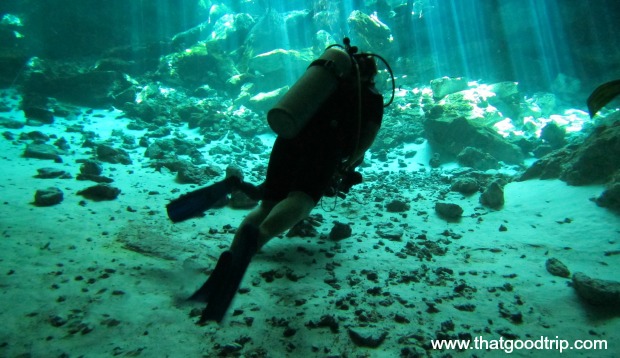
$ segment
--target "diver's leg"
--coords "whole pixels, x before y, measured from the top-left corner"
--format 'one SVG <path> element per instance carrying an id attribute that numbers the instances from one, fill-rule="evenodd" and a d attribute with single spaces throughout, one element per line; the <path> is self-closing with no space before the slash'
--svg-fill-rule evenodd
<path id="1" fill-rule="evenodd" d="M 299 191 L 294 191 L 289 194 L 287 198 L 281 201 L 274 206 L 258 227 L 259 231 L 258 247 L 260 248 L 272 238 L 283 233 L 294 226 L 300 221 L 308 217 L 311 211 L 317 203 L 306 193 Z"/>
<path id="2" fill-rule="evenodd" d="M 195 301 L 207 302 L 212 292 L 220 289 L 222 282 L 228 279 L 227 276 L 233 264 L 233 257 L 232 253 L 235 251 L 240 252 L 246 251 L 246 247 L 256 245 L 251 243 L 244 243 L 244 245 L 240 245 L 241 242 L 248 241 L 248 237 L 241 228 L 248 226 L 257 227 L 267 216 L 275 204 L 273 201 L 263 201 L 260 205 L 251 212 L 245 217 L 235 235 L 231 249 L 222 253 L 214 269 L 206 281 L 189 299 Z"/>

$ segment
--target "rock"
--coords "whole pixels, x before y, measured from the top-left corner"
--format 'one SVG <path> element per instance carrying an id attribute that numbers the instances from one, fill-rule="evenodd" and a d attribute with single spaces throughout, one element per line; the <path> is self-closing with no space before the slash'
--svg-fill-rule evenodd
<path id="1" fill-rule="evenodd" d="M 546 270 L 550 273 L 555 276 L 567 278 L 570 277 L 570 272 L 568 268 L 559 260 L 555 258 L 549 258 L 546 262 L 545 264 Z"/>
<path id="2" fill-rule="evenodd" d="M 430 160 L 429 161 L 429 166 L 432 168 L 439 168 L 441 165 L 441 155 L 438 153 L 434 153 Z"/>
<path id="3" fill-rule="evenodd" d="M 437 202 L 435 205 L 435 212 L 441 217 L 445 219 L 451 220 L 458 219 L 463 215 L 463 209 L 458 204 L 441 202 Z"/>
<path id="4" fill-rule="evenodd" d="M 58 163 L 62 162 L 62 158 L 59 156 L 64 153 L 56 147 L 52 145 L 41 143 L 32 143 L 28 144 L 24 152 L 23 156 L 27 158 L 45 159 L 49 159 L 53 160 Z"/>
<path id="5" fill-rule="evenodd" d="M 80 172 L 76 179 L 79 180 L 86 180 L 93 181 L 99 183 L 112 183 L 114 180 L 110 178 L 100 175 L 103 170 L 101 163 L 95 160 L 88 159 L 84 161 L 80 167 Z"/>
<path id="6" fill-rule="evenodd" d="M 464 195 L 469 195 L 473 194 L 479 190 L 479 185 L 477 180 L 473 178 L 469 177 L 465 177 L 463 178 L 458 178 L 451 186 L 451 190 L 458 192 Z"/>
<path id="7" fill-rule="evenodd" d="M 606 207 L 616 211 L 620 211 L 620 171 L 618 171 L 610 183 L 607 184 L 606 188 L 602 194 L 595 200 L 596 204 L 602 207 Z"/>
<path id="8" fill-rule="evenodd" d="M 88 199 L 96 201 L 110 200 L 114 200 L 120 194 L 121 190 L 115 187 L 113 187 L 107 184 L 97 184 L 99 185 L 92 186 L 78 192 L 77 194 L 82 196 Z"/>
<path id="9" fill-rule="evenodd" d="M 229 51 L 221 47 L 215 42 L 208 41 L 206 42 L 199 42 L 184 48 L 184 50 L 166 55 L 161 58 L 160 63 L 167 65 L 159 67 L 157 75 L 165 81 L 169 81 L 176 84 L 183 84 L 191 87 L 204 85 L 205 83 L 217 90 L 225 90 L 227 85 L 227 80 L 232 77 L 240 74 L 232 58 L 228 55 Z"/>
<path id="10" fill-rule="evenodd" d="M 0 127 L 2 127 L 12 129 L 20 129 L 24 127 L 24 123 L 13 119 L 4 117 L 0 117 Z"/>
<path id="11" fill-rule="evenodd" d="M 101 144 L 96 147 L 96 155 L 99 160 L 110 163 L 115 164 L 121 164 L 128 165 L 132 163 L 131 159 L 128 153 L 122 149 L 118 148 L 115 148 L 105 144 Z"/>
<path id="12" fill-rule="evenodd" d="M 366 51 L 374 53 L 387 53 L 394 45 L 393 36 L 389 27 L 380 21 L 377 17 L 368 15 L 358 10 L 352 11 L 347 19 L 347 23 L 351 39 L 351 43 Z"/>
<path id="13" fill-rule="evenodd" d="M 33 106 L 28 106 L 23 109 L 24 115 L 28 120 L 28 121 L 33 120 L 46 124 L 52 124 L 54 121 L 54 115 L 52 111 L 46 108 L 39 107 Z"/>
<path id="14" fill-rule="evenodd" d="M 430 86 L 433 93 L 433 97 L 436 99 L 440 99 L 450 94 L 458 92 L 464 90 L 468 88 L 468 82 L 465 78 L 461 77 L 454 78 L 446 77 L 435 79 L 430 81 Z"/>
<path id="15" fill-rule="evenodd" d="M 503 188 L 501 184 L 501 180 L 496 180 L 491 183 L 481 195 L 479 200 L 482 205 L 498 210 L 504 205 L 504 192 Z"/>
<path id="16" fill-rule="evenodd" d="M 521 110 L 521 95 L 518 88 L 518 83 L 516 82 L 505 81 L 505 82 L 494 83 L 489 86 L 489 90 L 496 95 L 488 97 L 489 104 L 497 108 L 502 113 L 503 117 L 508 117 L 514 120 L 519 119 Z"/>
<path id="17" fill-rule="evenodd" d="M 375 348 L 379 347 L 383 343 L 386 338 L 388 334 L 387 332 L 381 332 L 378 336 L 369 331 L 364 330 L 349 328 L 348 331 L 349 336 L 355 345 L 362 347 Z"/>
<path id="18" fill-rule="evenodd" d="M 616 308 L 620 306 L 620 282 L 614 281 L 590 278 L 582 272 L 577 272 L 572 277 L 573 286 L 580 297 L 590 304 L 598 306 L 604 306 L 612 308 Z"/>
<path id="19" fill-rule="evenodd" d="M 29 66 L 26 72 L 24 84 L 24 92 L 30 94 L 36 93 L 56 98 L 60 100 L 92 107 L 103 107 L 109 105 L 123 105 L 119 98 L 126 100 L 130 98 L 118 95 L 132 87 L 133 85 L 124 74 L 114 71 L 100 71 L 92 68 L 64 65 L 60 63 L 56 64 L 51 61 L 38 60 L 44 64 L 37 66 Z M 140 92 L 136 89 L 133 93 Z"/>
<path id="20" fill-rule="evenodd" d="M 317 322 L 311 321 L 308 322 L 304 325 L 310 329 L 325 327 L 331 328 L 330 329 L 330 331 L 335 334 L 339 332 L 339 325 L 338 321 L 334 316 L 330 315 L 323 315 Z"/>
<path id="21" fill-rule="evenodd" d="M 37 169 L 38 174 L 34 176 L 37 178 L 44 179 L 60 178 L 63 179 L 69 179 L 73 176 L 67 172 L 63 170 L 52 168 L 47 167 L 45 168 L 41 168 Z"/>
<path id="22" fill-rule="evenodd" d="M 580 144 L 561 148 L 549 154 L 537 161 L 525 171 L 519 180 L 526 180 L 534 178 L 548 179 L 553 178 L 559 178 L 565 181 L 570 185 L 584 185 L 608 182 L 620 168 L 620 120 L 608 126 L 599 126 Z"/>
<path id="23" fill-rule="evenodd" d="M 89 159 L 84 161 L 80 167 L 80 173 L 88 175 L 101 175 L 101 174 L 103 170 L 103 166 L 99 162 L 94 160 Z"/>
<path id="24" fill-rule="evenodd" d="M 402 241 L 402 238 L 404 234 L 404 230 L 400 228 L 378 228 L 376 233 L 379 237 L 387 239 L 391 241 Z"/>
<path id="25" fill-rule="evenodd" d="M 189 164 L 179 168 L 176 179 L 179 183 L 188 184 L 201 184 L 210 181 L 214 178 L 220 177 L 222 173 L 220 169 L 214 166 L 210 166 L 202 167 Z"/>
<path id="26" fill-rule="evenodd" d="M 99 183 L 112 183 L 114 180 L 110 178 L 104 176 L 88 174 L 83 174 L 81 173 L 77 175 L 76 179 L 78 180 L 87 181 L 91 181 Z"/>
<path id="27" fill-rule="evenodd" d="M 286 235 L 288 237 L 315 237 L 319 235 L 317 231 L 309 218 L 308 218 L 299 222 L 288 231 Z"/>
<path id="28" fill-rule="evenodd" d="M 540 138 L 541 139 L 546 142 L 550 145 L 552 149 L 556 149 L 561 147 L 565 145 L 566 143 L 565 137 L 566 133 L 565 129 L 561 128 L 554 122 L 550 122 L 542 128 Z"/>
<path id="29" fill-rule="evenodd" d="M 178 138 L 173 138 L 171 139 L 159 139 L 150 144 L 145 151 L 145 156 L 152 159 L 168 159 L 173 157 L 176 155 L 186 155 L 191 157 L 194 164 L 198 164 L 196 159 L 202 158 L 202 155 L 198 149 L 197 144 Z M 204 143 L 199 144 L 204 146 Z"/>
<path id="30" fill-rule="evenodd" d="M 338 222 L 335 222 L 328 236 L 330 240 L 337 241 L 350 237 L 352 234 L 352 229 L 350 225 Z"/>
<path id="31" fill-rule="evenodd" d="M 396 212 L 404 212 L 410 209 L 410 205 L 405 202 L 401 200 L 396 199 L 385 205 L 388 212 L 398 213 Z"/>
<path id="32" fill-rule="evenodd" d="M 49 187 L 49 188 L 36 191 L 34 197 L 34 204 L 37 206 L 50 206 L 58 204 L 63 201 L 63 193 L 60 189 L 53 187 Z"/>
<path id="33" fill-rule="evenodd" d="M 262 92 L 255 95 L 250 98 L 247 104 L 251 109 L 261 111 L 266 111 L 273 107 L 284 94 L 289 90 L 289 86 L 285 86 L 268 92 Z"/>
<path id="34" fill-rule="evenodd" d="M 249 69 L 265 74 L 275 74 L 277 77 L 279 73 L 287 70 L 287 68 L 291 69 L 293 74 L 297 74 L 298 76 L 304 73 L 308 65 L 313 59 L 311 53 L 306 53 L 294 50 L 286 50 L 279 48 L 263 53 L 261 53 L 249 59 L 248 65 Z M 284 85 L 286 82 L 276 78 L 276 84 Z"/>
<path id="35" fill-rule="evenodd" d="M 442 115 L 435 117 L 431 115 L 427 115 L 424 122 L 424 128 L 426 135 L 432 147 L 440 151 L 456 156 L 467 147 L 474 147 L 483 152 L 487 153 L 497 159 L 512 164 L 520 164 L 523 159 L 523 153 L 519 147 L 509 142 L 504 138 L 492 129 L 484 126 L 477 125 L 461 116 L 455 118 L 448 115 Z"/>
<path id="36" fill-rule="evenodd" d="M 500 167 L 499 162 L 492 156 L 477 149 L 473 147 L 465 147 L 457 156 L 457 161 L 461 166 L 470 167 L 479 170 L 483 170 L 496 169 Z"/>

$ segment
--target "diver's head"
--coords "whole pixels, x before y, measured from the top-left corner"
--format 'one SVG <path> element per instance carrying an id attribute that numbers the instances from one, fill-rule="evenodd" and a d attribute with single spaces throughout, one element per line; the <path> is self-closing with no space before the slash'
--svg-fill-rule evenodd
<path id="1" fill-rule="evenodd" d="M 377 74 L 378 72 L 378 68 L 374 56 L 362 53 L 363 54 L 356 55 L 355 59 L 358 65 L 359 69 L 360 80 L 364 82 L 372 82 Z"/>

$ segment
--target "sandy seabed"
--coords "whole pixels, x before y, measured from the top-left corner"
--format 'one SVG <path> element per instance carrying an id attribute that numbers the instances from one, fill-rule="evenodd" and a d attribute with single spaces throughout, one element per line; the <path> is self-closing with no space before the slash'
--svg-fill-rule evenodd
<path id="1" fill-rule="evenodd" d="M 104 175 L 114 179 L 112 185 L 122 190 L 117 200 L 94 202 L 75 193 L 96 183 L 67 179 L 35 179 L 38 168 L 49 167 L 65 170 L 75 177 L 80 169 L 76 160 L 90 158 L 90 148 L 81 148 L 81 134 L 65 132 L 70 121 L 59 119 L 52 125 L 4 130 L 18 135 L 36 130 L 69 140 L 73 152 L 63 156 L 63 163 L 21 157 L 28 141 L 0 140 L 0 188 L 2 195 L 0 210 L 0 357 L 106 357 L 110 356 L 193 357 L 225 355 L 255 357 L 338 357 L 457 356 L 498 357 L 508 353 L 491 349 L 431 350 L 431 339 L 450 338 L 540 340 L 607 340 L 607 350 L 567 350 L 562 356 L 617 357 L 620 353 L 620 319 L 617 313 L 592 307 L 580 300 L 568 279 L 549 275 L 544 266 L 548 258 L 559 258 L 571 271 L 602 279 L 617 280 L 620 255 L 604 255 L 620 248 L 620 217 L 590 201 L 602 192 L 603 186 L 570 187 L 558 180 L 513 182 L 505 187 L 506 206 L 498 211 L 481 208 L 476 195 L 467 197 L 451 192 L 445 200 L 461 205 L 465 211 L 460 222 L 447 222 L 434 214 L 437 192 L 414 183 L 406 188 L 390 187 L 390 180 L 364 183 L 332 210 L 332 198 L 313 211 L 322 217 L 318 238 L 283 237 L 274 239 L 253 260 L 227 317 L 221 324 L 195 325 L 201 305 L 184 301 L 205 280 L 221 252 L 229 246 L 234 230 L 248 211 L 225 208 L 210 210 L 205 216 L 173 225 L 165 215 L 166 202 L 195 187 L 176 183 L 174 174 L 153 170 L 143 156 L 144 147 L 130 151 L 133 165 L 104 164 Z M 78 116 L 78 122 L 108 140 L 112 121 L 117 129 L 127 124 L 112 111 L 96 111 Z M 32 204 L 35 190 L 54 186 L 64 191 L 64 200 L 56 206 L 38 207 Z M 334 222 L 350 224 L 353 235 L 337 242 L 327 239 Z M 511 357 L 560 356 L 559 350 L 513 350 Z M 395 197 L 411 204 L 405 213 L 390 213 L 383 206 Z M 402 160 L 409 166 L 396 169 L 402 179 L 417 168 L 419 156 Z M 355 335 L 385 339 L 374 348 L 361 346 Z M 385 170 L 376 165 L 363 169 L 366 178 L 385 176 Z M 16 108 L 2 116 L 24 121 L 23 116 Z M 390 239 L 385 231 L 400 233 L 400 239 Z M 251 174 L 257 180 L 262 173 Z M 374 200 L 385 195 L 384 202 Z"/>

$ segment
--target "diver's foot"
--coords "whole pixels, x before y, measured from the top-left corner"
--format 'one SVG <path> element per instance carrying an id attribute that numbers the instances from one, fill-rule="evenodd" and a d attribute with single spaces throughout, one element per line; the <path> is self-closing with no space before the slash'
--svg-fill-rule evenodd
<path id="1" fill-rule="evenodd" d="M 243 230 L 240 234 L 240 244 L 236 247 L 234 251 L 226 251 L 231 257 L 231 263 L 224 278 L 212 290 L 209 294 L 207 307 L 204 309 L 198 324 L 202 325 L 209 321 L 221 322 L 227 311 L 237 291 L 254 254 L 256 253 L 258 246 L 258 239 L 259 233 L 257 228 L 252 225 L 247 225 L 240 229 Z"/>
<path id="2" fill-rule="evenodd" d="M 188 298 L 188 300 L 199 302 L 207 302 L 212 293 L 217 292 L 218 289 L 226 279 L 230 270 L 232 261 L 232 253 L 229 251 L 225 251 L 220 256 L 214 269 L 206 281 L 193 295 Z"/>

